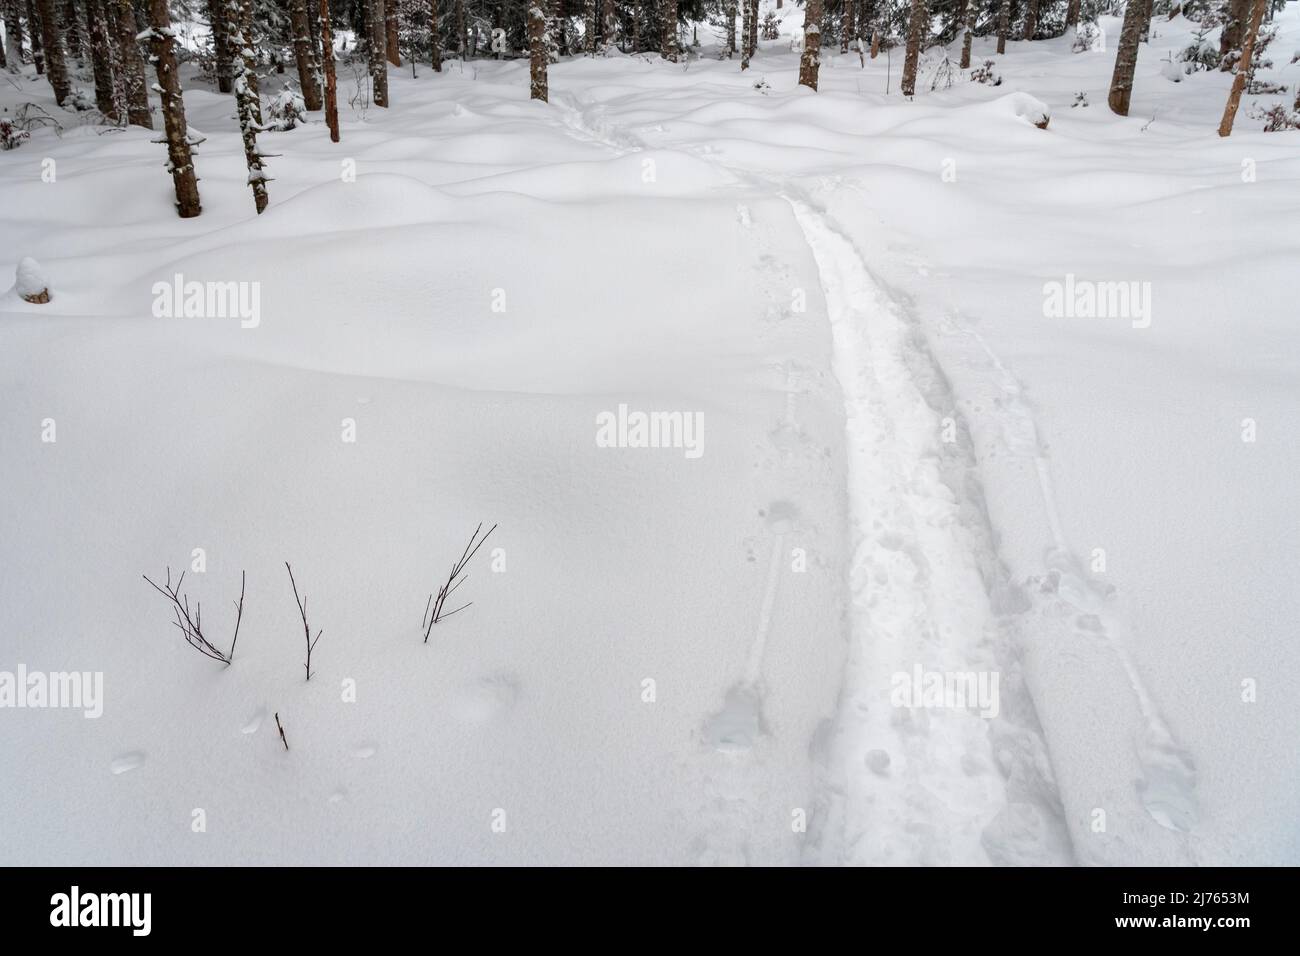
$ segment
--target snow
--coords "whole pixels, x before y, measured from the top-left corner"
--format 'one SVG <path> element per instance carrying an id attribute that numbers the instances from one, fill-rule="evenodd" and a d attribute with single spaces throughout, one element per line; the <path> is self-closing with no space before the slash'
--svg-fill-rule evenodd
<path id="1" fill-rule="evenodd" d="M 14 292 L 25 300 L 48 292 L 48 284 L 43 269 L 37 261 L 29 257 L 23 257 L 16 266 Z"/>
<path id="2" fill-rule="evenodd" d="M 1070 53 L 1070 38 L 1007 45 L 976 37 L 971 63 L 994 59 L 1003 84 L 930 89 L 933 49 L 910 102 L 886 62 L 823 50 L 818 93 L 799 88 L 790 37 L 803 12 L 791 8 L 744 75 L 738 59 L 576 58 L 550 68 L 551 103 L 529 102 L 527 59 L 391 71 L 392 109 L 351 110 L 351 72 L 339 70 L 342 142 L 332 145 L 319 113 L 293 131 L 263 133 L 271 205 L 255 216 L 232 99 L 185 79 L 204 214 L 179 220 L 156 132 L 42 131 L 0 159 L 3 248 L 39 258 L 57 294 L 43 307 L 21 301 L 23 281 L 0 298 L 1 669 L 103 671 L 103 717 L 28 708 L 3 711 L 0 761 L 23 770 L 0 794 L 1 863 L 1295 864 L 1300 861 L 1296 683 L 1298 354 L 1289 277 L 1295 258 L 1300 139 L 1259 132 L 1246 95 L 1231 138 L 1215 135 L 1231 75 L 1200 71 L 1169 83 L 1161 59 L 1191 42 L 1192 24 L 1159 20 L 1140 56 L 1130 118 L 1105 108 L 1114 53 Z M 161 598 L 140 579 L 191 568 L 200 547 L 207 567 L 185 577 L 217 647 L 229 647 L 241 570 L 249 586 L 234 661 L 228 669 L 185 647 Z M 922 672 L 998 674 L 998 713 L 890 703 L 893 675 Z M 701 416 L 701 456 L 680 447 L 601 447 L 598 422 L 622 409 Z M 1045 285 L 1147 282 L 1150 316 L 1048 317 Z M 154 314 L 155 284 L 181 281 L 256 288 L 259 319 Z M 500 524 L 455 596 L 474 603 L 421 638 L 419 614 L 480 521 Z M 322 636 L 304 682 L 302 627 L 285 560 Z M 28 71 L 0 102 L 53 104 L 48 85 Z M 1300 45 L 1300 13 L 1284 10 L 1277 50 Z"/>

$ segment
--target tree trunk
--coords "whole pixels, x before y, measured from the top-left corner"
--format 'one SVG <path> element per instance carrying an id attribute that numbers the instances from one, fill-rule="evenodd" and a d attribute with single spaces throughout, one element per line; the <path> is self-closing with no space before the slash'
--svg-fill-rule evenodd
<path id="1" fill-rule="evenodd" d="M 1125 12 L 1108 101 L 1110 108 L 1118 115 L 1127 116 L 1129 111 L 1133 81 L 1141 36 L 1151 16 L 1152 0 L 1130 0 Z"/>
<path id="2" fill-rule="evenodd" d="M 387 69 L 385 61 L 386 41 L 385 0 L 367 0 L 369 9 L 369 33 L 368 61 L 372 84 L 372 100 L 376 106 L 385 108 L 389 106 L 387 75 Z"/>
<path id="3" fill-rule="evenodd" d="M 153 129 L 144 64 L 137 39 L 137 26 L 131 0 L 106 0 L 114 17 L 116 38 L 123 75 L 123 81 L 129 124 Z"/>
<path id="4" fill-rule="evenodd" d="M 678 0 L 662 0 L 663 17 L 661 43 L 661 57 L 670 62 L 678 62 L 678 54 L 677 32 L 678 24 Z"/>
<path id="5" fill-rule="evenodd" d="M 1022 39 L 1026 41 L 1033 40 L 1037 28 L 1039 12 L 1039 0 L 1028 0 Z"/>
<path id="6" fill-rule="evenodd" d="M 328 0 L 319 0 L 319 17 L 321 37 L 322 60 L 325 84 L 324 95 L 324 105 L 326 122 L 330 132 L 330 140 L 336 143 L 340 140 L 337 100 L 337 90 L 334 45 Z"/>
<path id="7" fill-rule="evenodd" d="M 1231 133 L 1239 104 L 1250 70 L 1253 51 L 1265 10 L 1269 5 L 1269 0 L 1255 0 L 1247 30 L 1243 39 L 1241 57 L 1220 125 L 1218 131 L 1219 137 L 1227 137 Z"/>
<path id="8" fill-rule="evenodd" d="M 1080 12 L 1081 0 L 1068 0 L 1065 23 L 1065 26 L 1067 30 L 1073 27 L 1077 28 Z"/>
<path id="9" fill-rule="evenodd" d="M 603 0 L 602 7 L 602 50 L 608 49 L 616 46 L 618 25 L 615 0 Z"/>
<path id="10" fill-rule="evenodd" d="M 456 42 L 454 47 L 461 62 L 466 59 L 467 45 L 465 11 L 464 0 L 455 0 L 453 13 L 454 27 L 456 34 Z"/>
<path id="11" fill-rule="evenodd" d="M 926 0 L 913 0 L 908 23 L 908 31 L 905 58 L 901 83 L 901 90 L 904 96 L 913 96 L 915 92 L 916 78 L 920 52 L 927 33 L 928 19 L 928 12 Z"/>
<path id="12" fill-rule="evenodd" d="M 749 69 L 752 51 L 750 43 L 750 25 L 753 14 L 753 10 L 750 0 L 741 0 L 743 8 L 742 13 L 741 38 L 741 71 Z"/>
<path id="13" fill-rule="evenodd" d="M 431 66 L 435 72 L 442 72 L 442 45 L 439 27 L 439 5 L 438 0 L 429 0 L 430 12 L 430 28 Z"/>
<path id="14" fill-rule="evenodd" d="M 543 0 L 532 0 L 528 10 L 528 33 L 530 60 L 530 98 L 548 102 L 548 71 L 549 54 L 547 37 L 548 25 L 546 14 L 542 7 Z"/>
<path id="15" fill-rule="evenodd" d="M 388 62 L 397 67 L 402 65 L 400 54 L 400 46 L 397 11 L 397 0 L 384 0 L 384 18 L 386 53 Z"/>
<path id="16" fill-rule="evenodd" d="M 970 26 L 970 21 L 972 16 L 970 0 L 959 0 L 959 11 L 958 15 L 959 31 L 958 35 L 961 41 L 959 68 L 967 70 L 970 66 L 971 48 L 973 35 Z"/>
<path id="17" fill-rule="evenodd" d="M 5 41 L 7 57 L 11 68 L 15 71 L 20 70 L 24 62 L 23 53 L 23 29 L 20 19 L 18 0 L 5 0 L 4 8 L 5 18 Z"/>
<path id="18" fill-rule="evenodd" d="M 588 55 L 594 55 L 596 47 L 597 0 L 584 0 L 584 26 L 583 47 Z"/>
<path id="19" fill-rule="evenodd" d="M 207 5 L 209 23 L 212 31 L 216 78 L 218 91 L 222 93 L 233 93 L 233 60 L 230 39 L 230 12 L 227 6 L 227 0 L 208 0 Z"/>
<path id="20" fill-rule="evenodd" d="M 752 6 L 752 13 L 750 19 L 749 40 L 751 60 L 757 53 L 758 34 L 759 20 L 759 0 L 747 0 Z"/>
<path id="21" fill-rule="evenodd" d="M 311 111 L 321 110 L 322 106 L 321 92 L 318 80 L 318 69 L 315 60 L 315 45 L 312 40 L 309 20 L 307 12 L 307 0 L 290 0 L 290 19 L 293 36 L 292 41 L 300 86 L 302 91 L 305 109 Z"/>
<path id="22" fill-rule="evenodd" d="M 723 5 L 726 34 L 726 54 L 728 59 L 732 59 L 737 51 L 736 42 L 736 17 L 737 13 L 736 0 L 725 0 Z"/>
<path id="23" fill-rule="evenodd" d="M 182 219 L 200 215 L 201 207 L 189 140 L 167 0 L 150 0 L 149 7 L 151 29 L 149 33 L 151 60 L 155 67 L 160 94 L 165 138 L 168 151 L 168 167 L 173 179 L 178 214 Z"/>
<path id="24" fill-rule="evenodd" d="M 96 106 L 100 113 L 114 122 L 118 122 L 119 110 L 114 91 L 114 79 L 106 14 L 102 0 L 87 0 L 87 31 L 89 35 L 96 102 Z"/>
<path id="25" fill-rule="evenodd" d="M 1010 8 L 1011 0 L 1001 0 L 999 10 L 997 32 L 997 43 L 996 52 L 1000 55 L 1005 54 L 1006 44 L 1009 33 L 1010 23 Z"/>
<path id="26" fill-rule="evenodd" d="M 841 26 L 840 49 L 841 54 L 846 54 L 849 49 L 849 45 L 853 30 L 854 7 L 852 0 L 841 0 Z"/>
<path id="27" fill-rule="evenodd" d="M 64 0 L 62 19 L 62 24 L 66 51 L 68 55 L 76 59 L 79 66 L 84 67 L 87 54 L 87 47 L 75 0 Z M 55 9 L 57 14 L 57 3 Z"/>
<path id="28" fill-rule="evenodd" d="M 805 0 L 804 40 L 800 63 L 799 84 L 806 86 L 815 91 L 818 87 L 818 79 L 821 42 L 820 38 L 823 7 L 822 0 Z"/>
<path id="29" fill-rule="evenodd" d="M 43 46 L 39 18 L 36 9 L 34 0 L 26 0 L 26 8 L 29 38 L 36 75 L 41 75 L 45 74 Z"/>
<path id="30" fill-rule="evenodd" d="M 233 48 L 240 53 L 235 65 L 234 89 L 248 174 L 248 182 L 253 192 L 256 211 L 260 215 L 268 204 L 265 167 L 255 139 L 261 127 L 261 113 L 252 30 L 252 0 L 232 0 L 232 26 L 231 39 Z"/>
<path id="31" fill-rule="evenodd" d="M 1252 11 L 1250 0 L 1229 0 L 1227 14 L 1221 31 L 1220 54 L 1223 59 L 1222 67 L 1224 71 L 1230 70 L 1233 61 L 1230 56 L 1231 52 L 1241 49 L 1243 34 Z"/>
<path id="32" fill-rule="evenodd" d="M 73 90 L 67 68 L 58 17 L 53 0 L 35 0 L 39 12 L 42 46 L 46 71 L 58 105 L 63 106 Z"/>

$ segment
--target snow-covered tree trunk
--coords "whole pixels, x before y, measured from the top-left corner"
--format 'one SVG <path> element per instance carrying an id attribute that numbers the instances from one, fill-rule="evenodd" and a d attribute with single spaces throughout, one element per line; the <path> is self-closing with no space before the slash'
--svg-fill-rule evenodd
<path id="1" fill-rule="evenodd" d="M 438 0 L 429 0 L 429 23 L 431 62 L 432 69 L 436 72 L 442 72 L 442 45 L 439 27 L 439 7 Z"/>
<path id="2" fill-rule="evenodd" d="M 617 10 L 615 0 L 602 0 L 602 23 L 601 50 L 608 50 L 616 45 L 618 28 Z"/>
<path id="3" fill-rule="evenodd" d="M 90 40 L 91 56 L 97 109 L 106 117 L 115 122 L 119 119 L 119 110 L 115 95 L 113 67 L 106 12 L 102 0 L 87 0 L 87 30 Z"/>
<path id="4" fill-rule="evenodd" d="M 1152 0 L 1129 0 L 1125 12 L 1108 101 L 1111 110 L 1122 117 L 1128 115 L 1134 76 L 1140 41 L 1143 33 L 1150 19 L 1152 8 Z"/>
<path id="5" fill-rule="evenodd" d="M 20 70 L 24 61 L 23 54 L 23 29 L 20 17 L 18 0 L 5 0 L 4 6 L 5 28 L 5 43 L 8 67 L 14 71 Z"/>
<path id="6" fill-rule="evenodd" d="M 726 55 L 728 59 L 733 58 L 737 50 L 736 43 L 736 21 L 737 11 L 736 0 L 724 0 L 723 11 L 725 21 Z"/>
<path id="7" fill-rule="evenodd" d="M 803 48 L 800 61 L 799 84 L 817 91 L 820 60 L 821 34 L 821 23 L 823 11 L 822 0 L 806 0 L 805 11 Z"/>
<path id="8" fill-rule="evenodd" d="M 901 90 L 904 96 L 914 96 L 920 51 L 926 37 L 929 17 L 926 0 L 912 0 L 909 18 L 905 58 L 901 83 Z"/>
<path id="9" fill-rule="evenodd" d="M 1235 62 L 1231 54 L 1241 48 L 1244 32 L 1251 13 L 1251 0 L 1229 0 L 1221 32 L 1220 43 L 1221 68 L 1225 71 L 1230 70 Z"/>
<path id="10" fill-rule="evenodd" d="M 547 72 L 549 60 L 548 26 L 547 17 L 542 5 L 543 0 L 532 0 L 529 5 L 527 27 L 530 58 L 530 98 L 548 102 L 548 79 Z"/>
<path id="11" fill-rule="evenodd" d="M 149 38 L 152 63 L 157 77 L 156 90 L 160 93 L 165 140 L 168 151 L 168 169 L 172 176 L 178 213 L 181 218 L 190 218 L 200 215 L 201 207 L 178 73 L 178 68 L 167 0 L 149 0 L 150 25 Z"/>
<path id="12" fill-rule="evenodd" d="M 759 20 L 759 0 L 747 0 L 752 6 L 752 11 L 750 21 L 749 36 L 750 54 L 751 58 L 756 55 L 757 51 Z"/>
<path id="13" fill-rule="evenodd" d="M 32 54 L 34 68 L 37 75 L 43 75 L 45 71 L 43 45 L 41 37 L 40 20 L 35 4 L 35 0 L 25 0 L 29 38 Z"/>
<path id="14" fill-rule="evenodd" d="M 387 43 L 384 0 L 367 0 L 369 13 L 368 36 L 368 62 L 372 85 L 372 100 L 376 106 L 385 108 L 389 106 L 387 75 L 387 66 L 385 60 Z"/>
<path id="15" fill-rule="evenodd" d="M 324 105 L 326 122 L 330 132 L 331 141 L 336 143 L 340 140 L 337 98 L 337 89 L 333 34 L 328 0 L 319 0 L 319 16 L 324 84 Z"/>
<path id="16" fill-rule="evenodd" d="M 842 7 L 841 11 L 840 54 L 846 54 L 849 50 L 850 40 L 854 31 L 854 6 L 852 0 L 841 0 Z"/>
<path id="17" fill-rule="evenodd" d="M 145 76 L 144 62 L 137 39 L 137 24 L 131 0 L 104 0 L 108 5 L 108 11 L 114 22 L 114 29 L 122 72 L 123 87 L 125 94 L 128 120 L 129 124 L 153 129 L 148 97 L 148 88 Z"/>
<path id="18" fill-rule="evenodd" d="M 312 40 L 307 8 L 307 0 L 289 0 L 290 19 L 292 34 L 292 43 L 305 110 L 313 111 L 321 109 L 322 103 L 320 86 L 318 80 L 318 68 L 315 58 L 315 45 Z"/>
<path id="19" fill-rule="evenodd" d="M 87 56 L 88 46 L 79 16 L 75 0 L 64 0 L 62 15 L 62 25 L 65 41 L 65 48 L 68 55 L 76 59 L 79 65 L 84 67 Z M 57 14 L 57 3 L 55 8 Z"/>
<path id="20" fill-rule="evenodd" d="M 749 68 L 752 51 L 750 43 L 750 23 L 753 16 L 753 10 L 750 0 L 740 0 L 743 6 L 741 32 L 741 70 L 743 71 Z"/>
<path id="21" fill-rule="evenodd" d="M 663 20 L 662 24 L 661 51 L 662 58 L 672 62 L 677 62 L 679 54 L 678 47 L 678 0 L 662 0 L 661 7 Z"/>
<path id="22" fill-rule="evenodd" d="M 597 0 L 584 0 L 584 27 L 583 48 L 590 55 L 594 55 L 596 48 L 596 34 Z"/>
<path id="23" fill-rule="evenodd" d="M 959 68 L 967 70 L 970 66 L 973 32 L 971 28 L 972 10 L 971 0 L 960 0 L 959 25 L 959 36 L 961 40 Z"/>
<path id="24" fill-rule="evenodd" d="M 997 43 L 996 52 L 1000 55 L 1005 54 L 1007 40 L 1010 27 L 1010 14 L 1011 0 L 1001 0 L 999 8 L 997 31 Z"/>
<path id="25" fill-rule="evenodd" d="M 1037 28 L 1039 16 L 1039 0 L 1028 0 L 1026 7 L 1026 12 L 1022 39 L 1026 41 L 1030 41 L 1034 39 Z"/>
<path id="26" fill-rule="evenodd" d="M 208 0 L 207 7 L 209 21 L 212 32 L 216 79 L 218 91 L 222 93 L 233 93 L 233 53 L 230 41 L 230 14 L 226 0 Z"/>
<path id="27" fill-rule="evenodd" d="M 1231 133 L 1235 118 L 1250 69 L 1254 48 L 1265 11 L 1269 4 L 1269 0 L 1254 0 L 1249 23 L 1242 42 L 1241 57 L 1218 131 L 1219 137 L 1228 137 Z"/>
<path id="28" fill-rule="evenodd" d="M 386 54 L 388 62 L 399 68 L 402 64 L 400 54 L 400 44 L 398 26 L 397 0 L 384 0 L 384 14 Z"/>
<path id="29" fill-rule="evenodd" d="M 256 69 L 256 55 L 253 35 L 252 0 L 232 0 L 231 9 L 231 44 L 238 55 L 235 64 L 234 89 L 248 175 L 248 182 L 253 193 L 257 214 L 263 213 L 268 201 L 265 166 L 257 144 L 257 134 L 263 127 Z"/>
<path id="30" fill-rule="evenodd" d="M 62 106 L 71 94 L 72 88 L 64 53 L 63 41 L 57 11 L 53 0 L 35 0 L 39 15 L 40 23 L 41 44 L 44 57 L 45 71 L 55 95 L 56 103 Z"/>

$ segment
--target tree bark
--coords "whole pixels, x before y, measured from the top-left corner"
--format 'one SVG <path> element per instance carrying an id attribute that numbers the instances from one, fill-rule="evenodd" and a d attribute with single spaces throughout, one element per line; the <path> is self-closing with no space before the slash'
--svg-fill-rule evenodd
<path id="1" fill-rule="evenodd" d="M 840 49 L 841 54 L 846 54 L 849 49 L 849 44 L 854 28 L 854 8 L 852 0 L 841 0 L 841 26 Z"/>
<path id="2" fill-rule="evenodd" d="M 753 16 L 753 10 L 750 0 L 741 0 L 743 8 L 742 13 L 741 36 L 741 71 L 749 69 L 752 52 L 750 42 L 750 23 Z"/>
<path id="3" fill-rule="evenodd" d="M 230 12 L 227 6 L 227 0 L 208 0 L 207 5 L 209 23 L 212 31 L 216 78 L 218 91 L 222 93 L 233 93 L 233 62 L 230 38 Z"/>
<path id="4" fill-rule="evenodd" d="M 232 45 L 240 55 L 235 65 L 234 89 L 248 174 L 248 183 L 253 192 L 256 211 L 260 215 L 267 206 L 268 198 L 264 163 L 257 145 L 256 137 L 261 128 L 262 122 L 252 28 L 252 0 L 232 0 Z"/>
<path id="5" fill-rule="evenodd" d="M 678 62 L 677 28 L 678 24 L 678 0 L 662 0 L 663 19 L 661 41 L 661 57 L 670 62 Z"/>
<path id="6" fill-rule="evenodd" d="M 1251 0 L 1230 0 L 1225 20 L 1221 31 L 1220 54 L 1223 59 L 1222 67 L 1223 71 L 1231 70 L 1232 60 L 1229 54 L 1241 48 L 1243 35 L 1248 19 L 1251 15 Z"/>
<path id="7" fill-rule="evenodd" d="M 595 55 L 596 45 L 597 0 L 584 0 L 584 24 L 583 47 L 588 55 Z"/>
<path id="8" fill-rule="evenodd" d="M 970 21 L 972 17 L 971 6 L 971 0 L 960 0 L 958 17 L 959 29 L 959 36 L 961 40 L 961 47 L 959 69 L 968 69 L 970 65 L 971 50 L 973 34 L 971 28 Z"/>
<path id="9" fill-rule="evenodd" d="M 737 51 L 736 42 L 736 17 L 737 13 L 736 0 L 724 0 L 723 9 L 724 13 L 726 36 L 726 54 L 728 59 L 732 59 Z"/>
<path id="10" fill-rule="evenodd" d="M 1269 4 L 1269 0 L 1255 0 L 1251 12 L 1250 20 L 1242 44 L 1241 57 L 1218 131 L 1219 137 L 1228 137 L 1231 133 L 1239 104 L 1250 70 L 1254 47 L 1265 11 Z"/>
<path id="11" fill-rule="evenodd" d="M 548 71 L 549 55 L 547 36 L 548 26 L 546 14 L 542 6 L 543 0 L 532 0 L 528 10 L 528 34 L 530 58 L 530 98 L 548 102 Z"/>
<path id="12" fill-rule="evenodd" d="M 58 16 L 53 0 L 35 0 L 39 12 L 41 41 L 46 71 L 58 105 L 63 106 L 72 92 L 71 81 L 67 68 Z"/>
<path id="13" fill-rule="evenodd" d="M 908 31 L 904 66 L 901 83 L 901 90 L 904 96 L 913 96 L 915 92 L 916 78 L 920 52 L 927 33 L 928 19 L 928 12 L 926 0 L 912 0 L 908 24 Z"/>
<path id="14" fill-rule="evenodd" d="M 605 50 L 615 46 L 617 42 L 618 21 L 615 0 L 602 0 L 601 49 Z"/>
<path id="15" fill-rule="evenodd" d="M 62 16 L 62 24 L 67 55 L 74 57 L 80 66 L 84 66 L 86 58 L 87 47 L 75 0 L 64 0 Z M 57 14 L 58 5 L 56 4 L 55 9 Z"/>
<path id="16" fill-rule="evenodd" d="M 1080 12 L 1081 0 L 1068 0 L 1065 23 L 1065 26 L 1067 30 L 1073 27 L 1077 28 Z"/>
<path id="17" fill-rule="evenodd" d="M 385 0 L 367 0 L 369 7 L 369 30 L 368 61 L 372 84 L 372 100 L 376 106 L 385 108 L 389 106 L 387 75 L 387 69 L 385 61 L 386 43 Z"/>
<path id="18" fill-rule="evenodd" d="M 4 8 L 5 18 L 5 42 L 8 61 L 13 70 L 18 71 L 22 66 L 24 61 L 23 54 L 23 29 L 20 18 L 18 0 L 5 0 Z"/>
<path id="19" fill-rule="evenodd" d="M 435 72 L 442 72 L 442 45 L 439 27 L 439 5 L 438 0 L 429 0 L 430 14 L 430 26 L 431 66 Z"/>
<path id="20" fill-rule="evenodd" d="M 384 0 L 384 13 L 385 39 L 387 59 L 393 66 L 401 67 L 400 46 L 397 11 L 397 0 Z"/>
<path id="21" fill-rule="evenodd" d="M 87 30 L 90 40 L 92 66 L 97 110 L 115 123 L 119 118 L 119 107 L 115 95 L 111 48 L 104 0 L 87 0 Z"/>
<path id="22" fill-rule="evenodd" d="M 115 16 L 115 30 L 120 62 L 122 66 L 123 80 L 129 124 L 153 129 L 148 96 L 148 87 L 145 75 L 144 62 L 137 39 L 138 31 L 131 0 L 106 0 Z"/>
<path id="23" fill-rule="evenodd" d="M 749 36 L 749 41 L 750 55 L 751 59 L 756 55 L 757 51 L 759 16 L 759 0 L 746 0 L 752 5 L 752 11 L 750 19 Z"/>
<path id="24" fill-rule="evenodd" d="M 307 0 L 289 0 L 291 29 L 293 34 L 292 41 L 300 86 L 302 91 L 305 109 L 311 111 L 320 110 L 322 106 L 321 90 L 318 79 L 318 68 L 315 59 L 315 45 L 311 38 L 311 32 L 307 9 Z"/>
<path id="25" fill-rule="evenodd" d="M 806 86 L 815 91 L 818 87 L 818 77 L 820 61 L 822 7 L 822 0 L 806 0 L 804 28 L 804 40 L 800 63 L 799 84 Z"/>
<path id="26" fill-rule="evenodd" d="M 1033 40 L 1037 28 L 1039 13 L 1039 0 L 1028 0 L 1022 39 L 1026 41 Z"/>
<path id="27" fill-rule="evenodd" d="M 160 94 L 165 138 L 168 151 L 168 168 L 172 176 L 178 213 L 181 218 L 195 217 L 202 213 L 183 103 L 167 0 L 150 0 L 149 6 L 151 30 L 149 34 L 151 49 L 151 60 L 155 67 Z"/>
<path id="28" fill-rule="evenodd" d="M 1128 116 L 1135 70 L 1141 36 L 1151 16 L 1152 0 L 1130 0 L 1125 12 L 1108 101 L 1113 112 L 1122 116 Z"/>
<path id="29" fill-rule="evenodd" d="M 336 143 L 340 140 L 337 98 L 337 90 L 334 45 L 328 0 L 319 0 L 319 17 L 321 37 L 322 60 L 325 84 L 324 95 L 324 105 L 326 122 L 329 129 L 331 141 Z"/>
<path id="30" fill-rule="evenodd" d="M 29 40 L 36 74 L 42 76 L 45 72 L 43 46 L 41 35 L 40 20 L 33 0 L 26 0 L 26 6 Z"/>
<path id="31" fill-rule="evenodd" d="M 1011 0 L 1001 0 L 998 17 L 996 53 L 1000 55 L 1005 54 L 1006 46 L 1010 25 L 1010 8 Z"/>

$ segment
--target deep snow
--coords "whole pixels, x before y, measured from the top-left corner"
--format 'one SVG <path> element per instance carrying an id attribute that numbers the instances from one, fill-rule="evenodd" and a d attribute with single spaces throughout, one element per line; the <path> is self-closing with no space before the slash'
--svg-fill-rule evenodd
<path id="1" fill-rule="evenodd" d="M 1141 58 L 1130 119 L 1104 107 L 1113 54 L 1070 54 L 1068 39 L 1010 44 L 998 88 L 965 81 L 903 101 L 887 61 L 824 53 L 820 93 L 796 88 L 788 9 L 783 39 L 764 44 L 750 71 L 707 57 L 673 66 L 649 57 L 570 60 L 551 69 L 552 104 L 528 103 L 525 61 L 391 71 L 393 110 L 352 111 L 342 70 L 343 142 L 331 145 L 321 123 L 266 136 L 272 205 L 255 218 L 229 99 L 187 83 L 204 215 L 177 220 L 154 134 L 78 127 L 0 155 L 0 225 L 8 260 L 37 259 L 53 296 L 47 306 L 0 298 L 1 669 L 104 671 L 105 712 L 3 710 L 0 863 L 137 863 L 1298 863 L 1295 621 L 1297 353 L 1289 276 L 1296 258 L 1300 133 L 1261 134 L 1243 110 L 1231 139 L 1214 135 L 1230 77 L 1202 72 L 1174 85 L 1159 59 L 1188 40 L 1187 22 L 1159 23 Z M 228 670 L 185 647 L 141 575 L 186 568 L 201 547 L 208 569 L 186 579 L 225 644 L 242 569 L 249 583 L 237 654 Z M 998 716 L 890 706 L 891 675 L 914 668 L 1000 674 Z M 703 413 L 702 450 L 597 447 L 596 419 L 619 408 Z M 184 279 L 259 283 L 260 320 L 154 317 L 154 283 Z M 1150 283 L 1150 320 L 1046 317 L 1044 285 L 1066 279 Z M 500 525 L 461 589 L 474 604 L 420 641 L 419 612 L 479 520 Z M 304 684 L 301 629 L 283 561 L 289 560 L 323 636 Z M 26 77 L 0 103 L 50 102 L 47 83 Z M 1300 47 L 1300 18 L 1288 9 L 1276 50 Z M 1045 131 L 1026 118 L 1040 100 L 1053 115 Z"/>

